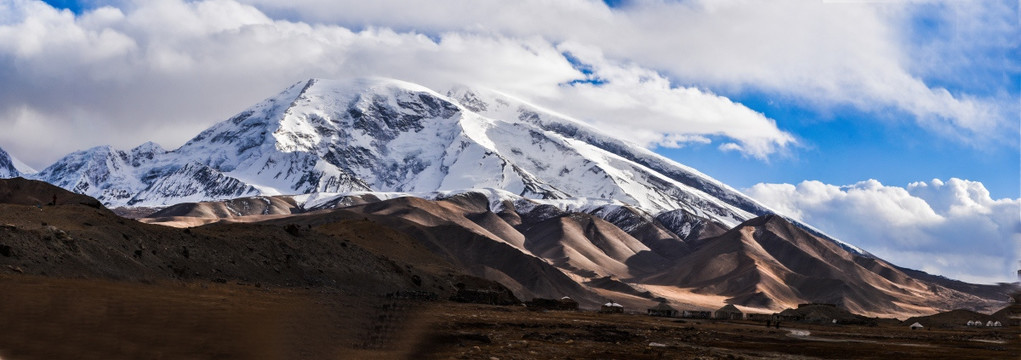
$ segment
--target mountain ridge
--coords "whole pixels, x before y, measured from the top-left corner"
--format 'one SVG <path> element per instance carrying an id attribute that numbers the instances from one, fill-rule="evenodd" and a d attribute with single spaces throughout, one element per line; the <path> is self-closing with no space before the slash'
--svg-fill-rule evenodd
<path id="1" fill-rule="evenodd" d="M 696 188 L 676 189 L 688 185 L 664 183 L 655 185 L 656 191 L 640 194 L 620 186 L 629 182 L 674 181 L 626 159 L 631 157 L 665 170 L 665 162 L 677 168 L 670 173 L 684 173 L 688 179 L 699 179 L 701 185 L 714 186 L 711 192 L 740 200 L 741 207 L 763 212 L 768 209 L 707 176 L 655 155 L 648 150 L 613 139 L 568 118 L 561 118 L 531 105 L 489 96 L 485 114 L 472 113 L 470 109 L 439 93 L 407 82 L 377 79 L 342 82 L 312 79 L 295 84 L 281 93 L 207 129 L 181 147 L 171 151 L 150 151 L 156 158 L 174 154 L 176 167 L 150 157 L 132 166 L 149 165 L 133 177 L 148 186 L 154 170 L 175 171 L 184 163 L 195 162 L 253 187 L 255 191 L 243 191 L 245 195 L 269 195 L 360 190 L 415 192 L 495 187 L 546 198 L 586 196 L 612 198 L 655 210 L 685 206 L 695 213 L 709 211 L 724 220 L 750 215 L 746 211 L 728 206 Z M 534 156 L 565 150 L 573 151 L 586 170 L 604 179 L 583 186 L 554 179 L 564 171 L 573 171 L 574 166 L 562 166 L 555 175 L 535 176 L 554 163 L 549 156 L 541 159 Z M 169 205 L 157 199 L 142 197 L 98 196 L 109 205 Z M 63 177 L 79 175 L 59 167 L 63 162 L 81 162 L 85 159 L 64 158 L 35 177 L 53 182 Z M 642 178 L 628 178 L 606 163 L 623 161 L 641 172 Z M 466 174 L 482 165 L 500 175 L 495 178 L 474 178 Z M 135 183 L 113 184 L 128 192 L 140 192 Z M 126 157 L 109 148 L 93 148 L 108 153 L 107 157 Z M 604 149 L 577 143 L 583 140 L 602 143 Z M 471 92 L 476 110 L 483 96 Z M 515 140 L 520 137 L 532 138 L 532 145 Z M 459 162 L 462 154 L 477 163 Z M 199 200 L 217 200 L 215 192 Z M 194 191 L 168 200 L 174 200 L 199 193 Z M 121 164 L 109 163 L 107 167 L 117 171 Z M 279 164 L 292 165 L 278 169 L 266 169 Z M 483 115 L 502 116 L 497 120 Z M 688 202 L 674 200 L 679 195 Z M 368 163 L 382 164 L 375 168 Z"/>
<path id="2" fill-rule="evenodd" d="M 747 219 L 774 211 L 711 177 L 642 148 L 606 135 L 583 123 L 495 91 L 457 87 L 443 95 L 424 87 L 394 79 L 372 78 L 336 81 L 315 78 L 295 83 L 283 91 L 203 131 L 177 149 L 169 151 L 149 142 L 127 151 L 101 147 L 75 152 L 30 177 L 95 197 L 108 206 L 165 206 L 178 203 L 228 199 L 245 196 L 364 191 L 423 193 L 444 190 L 499 188 L 527 197 L 548 199 L 599 198 L 632 205 L 654 214 L 682 209 L 691 215 L 732 227 Z M 842 242 L 856 252 L 861 250 Z"/>
<path id="3" fill-rule="evenodd" d="M 294 205 L 267 217 L 262 205 L 251 207 L 250 215 L 236 214 L 226 220 L 246 222 L 296 223 L 302 226 L 330 226 L 332 219 L 366 219 L 384 224 L 419 241 L 434 254 L 471 269 L 473 275 L 505 283 L 519 298 L 572 296 L 591 308 L 600 304 L 593 296 L 618 302 L 630 307 L 652 306 L 656 297 L 691 308 L 714 309 L 712 303 L 732 303 L 754 312 L 777 311 L 803 303 L 833 303 L 857 313 L 873 316 L 910 316 L 964 307 L 988 311 L 1000 307 L 1009 289 L 999 286 L 967 284 L 972 288 L 946 286 L 906 272 L 882 260 L 849 251 L 839 245 L 817 237 L 780 216 L 768 215 L 750 220 L 724 232 L 710 231 L 684 237 L 677 235 L 691 228 L 691 222 L 662 223 L 650 216 L 637 216 L 625 222 L 606 215 L 636 212 L 626 205 L 609 205 L 587 208 L 560 207 L 507 194 L 502 201 L 492 201 L 492 194 L 465 192 L 440 194 L 430 199 L 408 196 L 342 195 L 343 200 L 313 200 L 283 196 L 196 204 L 183 204 L 165 209 L 165 214 L 199 217 L 209 213 L 201 208 L 218 209 L 223 202 Z M 542 271 L 543 276 L 555 276 L 544 283 L 534 283 L 535 269 L 512 266 L 538 261 L 553 266 Z M 144 222 L 188 224 L 180 218 L 158 218 L 158 213 Z M 221 220 L 212 215 L 207 221 Z"/>
<path id="4" fill-rule="evenodd" d="M 13 178 L 34 173 L 36 171 L 30 167 L 11 155 L 2 148 L 0 148 L 0 178 Z"/>
<path id="5" fill-rule="evenodd" d="M 803 300 L 838 301 L 858 310 L 878 307 L 901 312 L 937 304 L 917 299 L 927 292 L 916 278 L 857 248 L 780 214 L 713 178 L 642 148 L 602 133 L 586 124 L 495 91 L 458 87 L 443 94 L 422 86 L 392 79 L 370 78 L 342 80 L 304 80 L 206 129 L 177 149 L 167 150 L 150 141 L 126 152 L 105 146 L 74 152 L 30 177 L 97 198 L 108 206 L 161 206 L 216 201 L 216 207 L 173 208 L 153 216 L 172 218 L 204 217 L 210 221 L 254 215 L 278 215 L 336 209 L 367 216 L 427 240 L 425 246 L 483 277 L 505 282 L 520 295 L 554 295 L 543 291 L 561 289 L 594 302 L 597 295 L 583 291 L 587 282 L 634 281 L 636 293 L 657 292 L 656 287 L 722 297 L 731 302 L 769 309 Z M 522 274 L 506 259 L 490 264 L 482 249 L 515 259 L 552 278 L 537 281 Z M 945 299 L 952 303 L 970 302 L 968 286 L 947 283 Z M 821 284 L 837 296 L 832 300 L 812 291 Z M 913 302 L 892 307 L 875 301 L 894 302 L 900 296 Z M 464 249 L 442 243 L 449 237 Z"/>

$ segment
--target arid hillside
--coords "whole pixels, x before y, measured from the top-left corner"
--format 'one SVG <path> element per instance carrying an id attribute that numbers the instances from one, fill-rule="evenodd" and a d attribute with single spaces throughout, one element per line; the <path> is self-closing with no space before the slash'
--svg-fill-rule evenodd
<path id="1" fill-rule="evenodd" d="M 922 354 L 929 358 L 994 358 L 1018 349 L 1013 328 L 910 333 L 897 321 L 881 321 L 879 329 L 850 325 L 828 328 L 802 324 L 790 329 L 760 330 L 761 323 L 657 319 L 641 315 L 648 304 L 664 299 L 675 306 L 710 307 L 729 301 L 801 301 L 812 286 L 836 286 L 824 295 L 846 307 L 879 308 L 874 302 L 855 302 L 859 293 L 838 291 L 853 286 L 868 295 L 877 290 L 905 304 L 915 298 L 895 292 L 918 281 L 880 263 L 856 261 L 830 242 L 821 242 L 776 218 L 754 220 L 721 234 L 685 238 L 672 234 L 663 222 L 644 222 L 624 230 L 616 225 L 635 221 L 624 212 L 613 218 L 543 209 L 521 213 L 509 207 L 493 213 L 483 196 L 466 194 L 435 201 L 413 198 L 351 200 L 341 208 L 281 214 L 254 215 L 238 213 L 221 223 L 202 210 L 207 225 L 182 228 L 148 224 L 120 217 L 97 203 L 40 182 L 0 179 L 0 189 L 11 189 L 0 207 L 0 294 L 0 316 L 6 321 L 0 332 L 0 359 L 111 358 L 285 359 L 436 358 L 600 358 L 624 356 L 650 359 L 667 357 L 738 358 L 881 356 L 859 344 L 876 344 L 901 355 Z M 609 315 L 592 312 L 535 312 L 521 306 L 519 300 L 569 295 L 590 310 L 608 298 L 625 304 L 626 314 Z M 250 207 L 254 211 L 283 211 L 287 206 Z M 509 304 L 504 306 L 462 304 L 450 300 Z M 184 216 L 149 220 L 159 222 L 204 218 Z M 57 205 L 32 203 L 57 196 Z"/>
<path id="2" fill-rule="evenodd" d="M 408 236 L 382 225 L 364 221 L 351 223 L 348 231 L 325 233 L 306 225 L 265 223 L 214 224 L 195 228 L 176 228 L 142 223 L 120 217 L 84 196 L 73 194 L 41 182 L 14 179 L 0 181 L 0 189 L 16 189 L 5 198 L 17 200 L 0 204 L 0 264 L 4 272 L 72 278 L 84 277 L 146 282 L 202 280 L 263 286 L 326 288 L 347 293 L 382 295 L 398 291 L 424 291 L 447 297 L 456 291 L 455 286 L 464 275 L 463 269 L 434 257 L 429 252 L 400 246 L 368 248 L 358 244 L 368 235 L 378 243 L 414 244 Z M 58 205 L 24 205 L 38 198 L 49 198 L 58 197 Z M 412 262 L 429 266 L 418 269 Z"/>
<path id="3" fill-rule="evenodd" d="M 765 216 L 749 220 L 729 230 L 687 214 L 652 218 L 626 206 L 585 212 L 565 211 L 552 206 L 506 201 L 494 210 L 492 201 L 483 194 L 468 192 L 433 200 L 410 197 L 386 199 L 363 195 L 344 197 L 313 209 L 281 208 L 271 213 L 258 206 L 253 213 L 237 212 L 218 218 L 215 209 L 242 208 L 236 204 L 288 203 L 281 199 L 241 199 L 222 202 L 177 205 L 162 212 L 178 216 L 148 218 L 141 221 L 179 226 L 187 226 L 218 221 L 249 222 L 279 226 L 295 225 L 325 234 L 342 234 L 368 248 L 374 248 L 385 253 L 421 249 L 476 276 L 500 282 L 515 292 L 520 299 L 572 297 L 592 309 L 609 300 L 637 308 L 655 305 L 661 298 L 682 309 L 713 310 L 727 303 L 738 305 L 746 311 L 772 313 L 804 303 L 832 303 L 863 315 L 907 317 L 963 308 L 986 312 L 998 310 L 1009 301 L 1009 286 L 965 284 L 894 266 L 881 259 L 851 251 L 841 245 L 816 236 L 778 216 Z M 407 236 L 409 244 L 375 241 L 373 236 L 349 226 L 359 219 Z"/>

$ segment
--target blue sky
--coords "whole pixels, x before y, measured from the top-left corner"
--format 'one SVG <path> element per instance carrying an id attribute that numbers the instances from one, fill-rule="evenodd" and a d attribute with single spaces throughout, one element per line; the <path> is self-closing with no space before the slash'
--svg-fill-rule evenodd
<path id="1" fill-rule="evenodd" d="M 172 149 L 205 128 L 305 77 L 389 76 L 439 89 L 458 83 L 499 89 L 564 113 L 695 168 L 812 224 L 827 224 L 822 230 L 900 264 L 971 281 L 1009 281 L 1021 258 L 1021 56 L 1017 1 L 831 2 L 786 0 L 776 2 L 535 0 L 517 2 L 450 0 L 410 3 L 399 1 L 254 0 L 58 1 L 0 0 L 0 81 L 8 85 L 0 94 L 0 146 L 39 169 L 70 151 L 108 143 L 126 149 L 150 139 Z M 55 145 L 40 149 L 41 133 Z M 959 250 L 961 243 L 979 250 Z"/>
<path id="2" fill-rule="evenodd" d="M 705 171 L 735 186 L 746 187 L 758 182 L 798 182 L 805 179 L 814 179 L 833 184 L 852 184 L 866 177 L 876 179 L 886 184 L 904 185 L 914 181 L 958 177 L 982 182 L 994 198 L 1021 198 L 1021 152 L 1018 148 L 1019 133 L 1001 143 L 986 143 L 980 138 L 969 144 L 950 137 L 935 135 L 910 120 L 913 115 L 900 111 L 863 111 L 854 107 L 816 108 L 797 100 L 771 94 L 752 91 L 721 93 L 776 120 L 780 128 L 797 135 L 804 146 L 788 155 L 772 158 L 767 162 L 751 160 L 734 153 L 722 153 L 710 146 L 681 149 L 663 149 L 661 153 Z M 1016 27 L 1005 33 L 1001 42 L 984 47 L 944 48 L 942 56 L 948 58 L 940 72 L 921 72 L 920 77 L 928 86 L 945 88 L 952 93 L 1001 97 L 1007 114 L 1012 115 L 1015 124 L 1021 120 L 1021 36 Z M 910 41 L 904 45 L 914 52 L 938 42 L 983 35 L 971 33 L 955 22 L 965 21 L 939 12 L 950 10 L 938 2 L 918 4 L 906 36 Z M 960 57 L 968 57 L 968 62 L 953 62 Z M 738 167 L 715 165 L 736 163 L 743 165 Z M 762 175 L 756 179 L 748 176 L 749 172 Z M 996 39 L 974 40 L 982 42 Z"/>
<path id="3" fill-rule="evenodd" d="M 88 7 L 88 6 L 79 1 L 69 0 L 48 0 L 44 1 L 55 8 L 62 9 L 67 9 L 77 14 L 81 13 L 84 7 Z"/>
<path id="4" fill-rule="evenodd" d="M 983 148 L 930 134 L 915 124 L 905 121 L 889 123 L 871 120 L 872 117 L 885 115 L 846 109 L 833 113 L 804 108 L 796 104 L 771 102 L 766 95 L 741 95 L 732 98 L 777 120 L 779 126 L 797 135 L 803 146 L 786 154 L 763 161 L 732 152 L 722 152 L 712 145 L 695 145 L 677 149 L 658 149 L 660 153 L 701 170 L 735 187 L 744 188 L 759 182 L 796 183 L 810 178 L 832 184 L 850 184 L 870 178 L 892 185 L 906 185 L 911 182 L 955 177 L 981 181 L 995 198 L 1018 198 L 1021 187 L 1021 157 L 1016 147 L 1005 145 Z"/>

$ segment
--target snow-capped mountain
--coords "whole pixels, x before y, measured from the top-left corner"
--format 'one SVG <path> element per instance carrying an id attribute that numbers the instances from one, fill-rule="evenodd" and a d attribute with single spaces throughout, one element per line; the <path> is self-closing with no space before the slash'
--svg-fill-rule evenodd
<path id="1" fill-rule="evenodd" d="M 867 253 L 816 232 L 810 226 L 772 215 L 773 211 L 720 182 L 641 147 L 619 140 L 570 118 L 495 91 L 461 87 L 442 93 L 414 84 L 391 79 L 325 80 L 314 79 L 299 83 L 200 133 L 178 149 L 168 151 L 150 142 L 126 152 L 101 146 L 71 154 L 30 177 L 97 198 L 108 206 L 157 206 L 220 200 L 218 204 L 182 204 L 153 215 L 172 219 L 196 213 L 218 214 L 212 219 L 259 214 L 323 214 L 323 222 L 341 215 L 380 221 L 435 240 L 430 249 L 442 249 L 452 262 L 474 269 L 476 276 L 513 281 L 511 288 L 526 294 L 552 296 L 558 291 L 582 291 L 590 284 L 602 284 L 604 290 L 635 282 L 663 296 L 681 290 L 726 297 L 736 303 L 773 309 L 805 301 L 845 301 L 866 310 L 873 300 L 888 301 L 898 293 L 917 292 L 912 305 L 883 311 L 909 311 L 911 306 L 937 306 L 924 301 L 929 285 L 915 282 Z M 948 305 L 976 300 L 969 295 L 947 292 Z M 309 211 L 342 207 L 333 213 Z M 871 293 L 858 291 L 864 287 L 880 289 Z M 867 282 L 842 274 L 857 274 Z"/>
<path id="2" fill-rule="evenodd" d="M 72 153 L 33 177 L 95 197 L 109 205 L 167 205 L 185 201 L 212 200 L 251 195 L 296 194 L 318 192 L 377 191 L 417 193 L 472 188 L 499 188 L 530 198 L 559 199 L 582 197 L 616 200 L 655 213 L 679 209 L 732 226 L 770 210 L 733 189 L 705 175 L 632 144 L 613 138 L 574 120 L 498 92 L 460 87 L 443 94 L 418 85 L 391 79 L 366 79 L 339 81 L 313 79 L 302 82 L 206 130 L 175 151 L 166 151 L 150 143 L 126 152 L 103 147 Z"/>
<path id="3" fill-rule="evenodd" d="M 654 215 L 680 211 L 695 219 L 706 219 L 729 228 L 754 217 L 775 212 L 711 177 L 630 143 L 615 138 L 575 120 L 496 91 L 458 87 L 443 94 L 416 84 L 390 79 L 374 78 L 341 81 L 313 79 L 296 83 L 285 90 L 204 131 L 176 150 L 168 151 L 150 142 L 126 152 L 103 146 L 73 153 L 30 177 L 97 198 L 108 206 L 162 206 L 188 202 L 229 199 L 243 196 L 357 192 L 396 192 L 420 195 L 441 191 L 487 188 L 501 189 L 526 198 L 553 200 L 609 201 L 632 206 Z"/>
<path id="4" fill-rule="evenodd" d="M 0 147 L 0 178 L 7 178 L 20 176 L 20 172 L 16 169 L 9 154 Z"/>
<path id="5" fill-rule="evenodd" d="M 176 204 L 161 210 L 140 221 L 173 226 L 193 226 L 227 219 L 231 222 L 260 221 L 263 225 L 294 226 L 325 231 L 332 228 L 355 229 L 348 221 L 376 223 L 411 236 L 421 247 L 402 245 L 403 250 L 424 249 L 466 269 L 470 274 L 500 282 L 521 298 L 569 296 L 587 306 L 596 306 L 610 299 L 641 309 L 660 297 L 679 304 L 715 309 L 724 297 L 727 303 L 775 311 L 809 302 L 833 303 L 861 314 L 899 316 L 963 307 L 997 309 L 1010 288 L 927 280 L 931 275 L 900 268 L 865 253 L 854 252 L 831 241 L 816 236 L 780 216 L 764 214 L 730 229 L 682 210 L 663 212 L 656 216 L 620 202 L 596 199 L 528 199 L 496 188 L 438 192 L 417 196 L 391 192 L 354 192 L 335 195 L 320 193 L 291 196 L 260 196 L 210 202 Z"/>
<path id="6" fill-rule="evenodd" d="M 192 162 L 169 153 L 156 144 L 149 142 L 128 151 L 115 150 L 108 146 L 100 146 L 70 154 L 36 174 L 29 176 L 75 192 L 95 197 L 107 205 L 164 204 L 218 198 L 224 198 L 258 194 L 256 190 L 206 165 Z M 157 201 L 145 201 L 148 199 L 160 199 Z"/>
<path id="7" fill-rule="evenodd" d="M 4 149 L 0 148 L 0 178 L 13 178 L 33 173 L 36 171 L 8 153 Z"/>

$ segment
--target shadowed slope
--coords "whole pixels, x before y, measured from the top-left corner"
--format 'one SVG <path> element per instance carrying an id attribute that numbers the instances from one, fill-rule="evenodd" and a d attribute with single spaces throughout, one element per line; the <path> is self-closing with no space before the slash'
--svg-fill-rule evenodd
<path id="1" fill-rule="evenodd" d="M 408 196 L 383 200 L 366 195 L 348 196 L 320 207 L 348 205 L 337 210 L 319 210 L 313 213 L 272 220 L 281 225 L 292 222 L 317 226 L 328 224 L 334 219 L 362 219 L 401 233 L 435 256 L 471 274 L 504 283 L 522 298 L 571 296 L 592 307 L 610 298 L 644 307 L 648 298 L 660 296 L 697 307 L 711 307 L 714 300 L 755 308 L 777 310 L 807 302 L 834 303 L 858 313 L 881 315 L 915 315 L 962 307 L 991 312 L 1001 307 L 1007 296 L 1004 287 L 958 283 L 953 288 L 916 276 L 875 257 L 852 252 L 837 243 L 816 236 L 778 216 L 758 217 L 724 233 L 718 224 L 680 210 L 652 216 L 627 206 L 607 205 L 579 212 L 525 199 L 503 199 L 477 192 L 464 192 L 429 200 Z M 607 276 L 625 281 L 631 289 L 597 286 Z M 266 218 L 255 216 L 245 221 L 255 221 Z"/>
<path id="2" fill-rule="evenodd" d="M 672 268 L 646 279 L 649 283 L 696 287 L 697 291 L 728 296 L 731 303 L 776 309 L 793 306 L 801 302 L 836 303 L 854 312 L 872 314 L 912 313 L 963 305 L 978 307 L 989 305 L 989 300 L 912 278 L 881 259 L 867 258 L 849 252 L 834 243 L 817 238 L 778 216 L 766 216 L 750 220 L 720 236 L 706 240 L 702 245 Z"/>
<path id="3" fill-rule="evenodd" d="M 33 206 L 38 205 L 52 204 L 55 198 L 58 205 L 71 204 L 81 204 L 93 207 L 102 207 L 99 201 L 88 196 L 73 193 L 53 185 L 44 182 L 24 179 L 19 177 L 10 179 L 0 179 L 0 203 L 8 204 L 27 205 Z"/>
<path id="4" fill-rule="evenodd" d="M 180 217 L 221 218 L 255 215 L 290 214 L 297 210 L 297 203 L 290 197 L 276 196 L 278 197 L 252 197 L 227 200 L 215 202 L 185 203 L 174 205 L 147 216 L 151 218 Z"/>
<path id="5" fill-rule="evenodd" d="M 314 230 L 332 233 L 341 229 L 336 223 L 360 219 L 392 229 L 413 241 L 402 243 L 382 243 L 373 233 L 362 234 L 368 248 L 385 248 L 388 254 L 400 248 L 417 247 L 432 253 L 435 257 L 471 274 L 500 282 L 512 290 L 520 298 L 571 296 L 584 305 L 595 306 L 600 301 L 583 287 L 556 268 L 502 240 L 489 233 L 475 232 L 476 225 L 462 216 L 463 220 L 451 221 L 444 219 L 454 217 L 451 209 L 458 208 L 451 203 L 433 202 L 424 203 L 420 198 L 401 198 L 378 203 L 329 211 L 313 213 L 287 219 L 271 220 L 270 223 L 289 223 L 312 226 Z M 467 227 L 461 226 L 466 222 L 471 225 Z"/>

